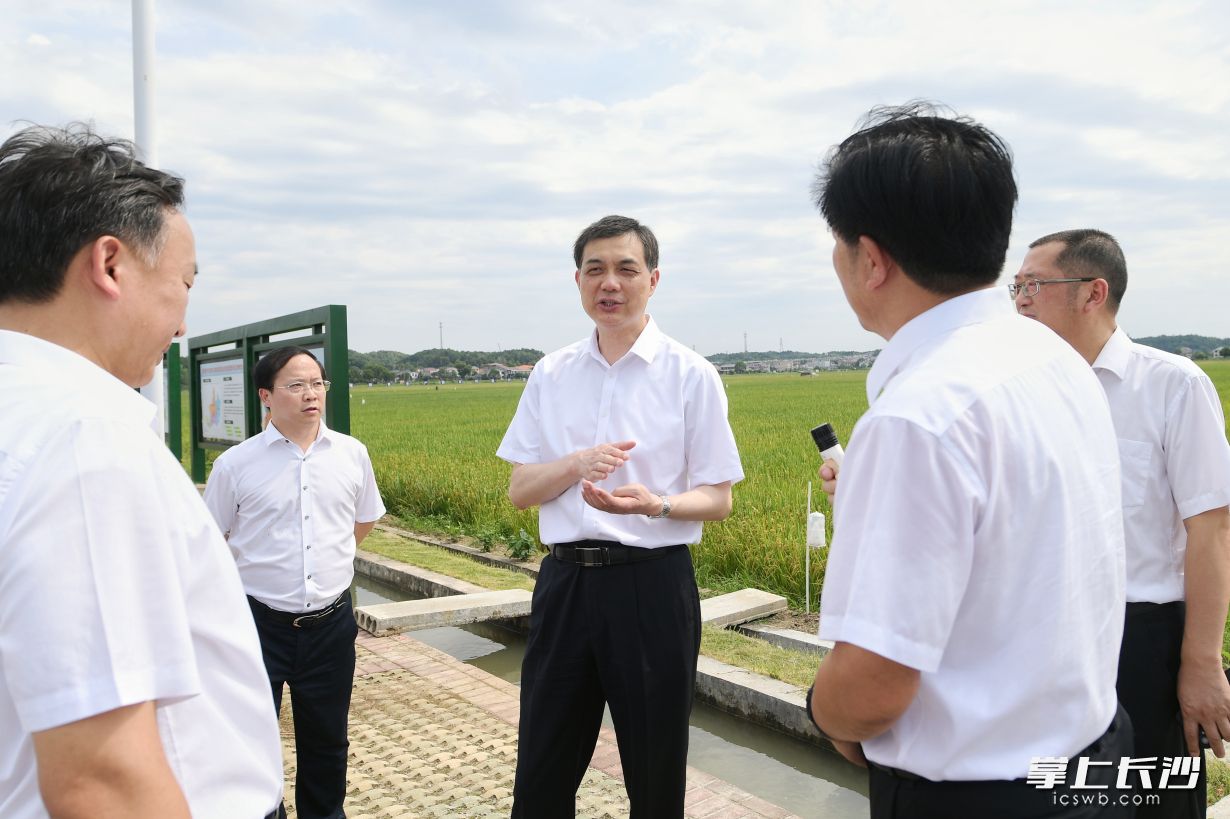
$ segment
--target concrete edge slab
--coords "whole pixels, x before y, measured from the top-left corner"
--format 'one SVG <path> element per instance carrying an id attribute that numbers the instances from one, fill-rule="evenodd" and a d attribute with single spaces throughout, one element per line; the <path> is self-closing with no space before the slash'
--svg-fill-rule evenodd
<path id="1" fill-rule="evenodd" d="M 364 606 L 355 610 L 355 617 L 360 627 L 377 637 L 414 629 L 461 625 L 489 620 L 529 616 L 532 593 L 522 589 L 514 589 L 387 603 Z"/>
<path id="2" fill-rule="evenodd" d="M 696 694 L 698 699 L 736 716 L 770 727 L 808 743 L 831 749 L 831 743 L 807 717 L 805 710 L 805 689 L 739 668 L 702 655 L 698 661 Z"/>
<path id="3" fill-rule="evenodd" d="M 462 594 L 474 594 L 490 592 L 488 588 L 422 568 L 403 563 L 397 560 L 357 549 L 354 565 L 355 572 L 420 597 L 436 598 Z M 504 619 L 501 625 L 522 632 L 528 631 L 528 614 L 524 616 L 515 616 Z"/>
<path id="4" fill-rule="evenodd" d="M 701 600 L 701 619 L 704 624 L 725 627 L 759 619 L 786 610 L 787 602 L 785 597 L 754 588 L 746 588 L 738 591 Z"/>
<path id="5" fill-rule="evenodd" d="M 789 650 L 815 654 L 818 658 L 825 656 L 834 646 L 833 641 L 823 640 L 812 634 L 791 629 L 779 629 L 763 626 L 759 626 L 754 623 L 745 623 L 735 627 L 735 630 L 748 636 L 754 637 Z"/>
<path id="6" fill-rule="evenodd" d="M 394 586 L 406 592 L 431 597 L 440 597 L 461 594 L 474 594 L 490 591 L 490 589 L 436 572 L 409 565 L 393 559 L 359 549 L 356 553 L 354 568 L 357 573 Z"/>

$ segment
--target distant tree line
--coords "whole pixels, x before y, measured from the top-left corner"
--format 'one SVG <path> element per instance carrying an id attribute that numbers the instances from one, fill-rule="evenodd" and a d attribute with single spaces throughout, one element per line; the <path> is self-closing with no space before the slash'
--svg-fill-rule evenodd
<path id="1" fill-rule="evenodd" d="M 350 382 L 385 382 L 393 379 L 395 373 L 428 368 L 455 367 L 463 378 L 469 376 L 474 368 L 496 363 L 510 367 L 536 363 L 544 354 L 540 350 L 525 348 L 497 351 L 468 351 L 434 348 L 410 354 L 388 350 L 365 353 L 349 350 Z M 1222 357 L 1230 358 L 1230 339 L 1188 334 L 1144 337 L 1133 339 L 1140 343 L 1177 354 L 1185 348 L 1190 350 L 1193 358 L 1202 359 L 1219 350 Z M 746 372 L 746 361 L 817 358 L 823 355 L 857 355 L 859 351 L 832 351 L 824 354 L 793 351 L 717 353 L 706 358 L 715 364 L 736 363 L 735 372 Z M 181 383 L 186 390 L 188 382 L 188 359 L 184 356 L 181 360 Z"/>
<path id="2" fill-rule="evenodd" d="M 1213 352 L 1230 346 L 1230 338 L 1218 338 L 1189 334 L 1187 335 L 1162 335 L 1158 336 L 1134 338 L 1136 342 L 1172 353 L 1180 354 L 1186 348 L 1194 353 L 1201 353 L 1209 354 Z"/>
<path id="3" fill-rule="evenodd" d="M 493 352 L 489 351 L 469 351 L 435 348 L 408 354 L 396 351 L 384 350 L 367 353 L 349 350 L 350 378 L 351 383 L 370 382 L 382 382 L 392 380 L 396 373 L 431 368 L 455 367 L 461 377 L 468 377 L 475 368 L 497 363 L 510 367 L 535 363 L 544 355 L 542 351 L 528 348 L 520 348 Z"/>
<path id="4" fill-rule="evenodd" d="M 396 373 L 431 368 L 455 367 L 461 377 L 469 377 L 475 368 L 495 363 L 510 367 L 535 363 L 544 356 L 542 351 L 526 348 L 520 348 L 495 352 L 485 351 L 466 351 L 436 348 L 411 354 L 386 350 L 365 353 L 349 350 L 349 382 L 354 383 L 391 381 Z M 180 361 L 181 383 L 183 390 L 188 388 L 188 359 L 185 355 Z"/>
<path id="5" fill-rule="evenodd" d="M 751 361 L 788 360 L 818 358 L 825 356 L 844 355 L 862 355 L 863 351 L 831 351 L 827 353 L 816 353 L 788 350 L 779 351 L 719 353 L 707 356 L 707 360 L 717 365 Z"/>

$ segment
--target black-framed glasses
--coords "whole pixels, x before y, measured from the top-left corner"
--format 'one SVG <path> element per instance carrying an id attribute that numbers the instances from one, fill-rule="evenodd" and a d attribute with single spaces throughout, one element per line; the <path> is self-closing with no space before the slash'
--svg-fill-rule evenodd
<path id="1" fill-rule="evenodd" d="M 1010 295 L 1014 299 L 1019 295 L 1024 295 L 1032 297 L 1037 295 L 1042 285 L 1047 284 L 1063 283 L 1092 282 L 1097 277 L 1073 277 L 1075 278 L 1031 279 L 1021 283 L 1010 283 L 1006 285 Z"/>
<path id="2" fill-rule="evenodd" d="M 331 382 L 327 380 L 318 380 L 310 382 L 295 381 L 285 385 L 277 385 L 278 387 L 286 390 L 293 395 L 299 395 L 309 388 L 318 393 L 328 392 Z"/>

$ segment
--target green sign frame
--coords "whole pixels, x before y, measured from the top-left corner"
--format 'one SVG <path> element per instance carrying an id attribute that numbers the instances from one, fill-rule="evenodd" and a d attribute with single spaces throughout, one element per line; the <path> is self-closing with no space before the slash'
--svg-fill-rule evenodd
<path id="1" fill-rule="evenodd" d="M 165 389 L 165 441 L 177 460 L 182 459 L 182 441 L 181 350 L 178 342 L 173 342 L 164 357 Z"/>
<path id="2" fill-rule="evenodd" d="M 235 396 L 242 390 L 243 402 L 242 422 L 244 437 L 250 437 L 261 430 L 261 405 L 252 381 L 252 370 L 263 353 L 281 347 L 296 345 L 323 349 L 325 370 L 339 387 L 326 393 L 325 412 L 329 428 L 350 434 L 350 412 L 348 383 L 349 363 L 346 306 L 329 305 L 194 337 L 188 340 L 189 362 L 189 401 L 191 425 L 191 475 L 197 484 L 205 481 L 205 449 L 224 450 L 238 442 L 205 438 L 201 373 L 202 364 L 235 362 L 242 374 L 242 383 L 234 391 Z M 273 338 L 303 331 L 307 333 L 289 337 Z"/>

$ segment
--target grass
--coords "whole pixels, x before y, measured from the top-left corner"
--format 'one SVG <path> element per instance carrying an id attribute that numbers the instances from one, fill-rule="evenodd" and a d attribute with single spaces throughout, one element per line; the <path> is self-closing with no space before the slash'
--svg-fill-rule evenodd
<path id="1" fill-rule="evenodd" d="M 752 586 L 786 596 L 793 608 L 803 609 L 806 487 L 814 478 L 819 459 L 806 431 L 821 421 L 831 422 L 844 442 L 866 407 L 865 373 L 845 371 L 802 378 L 796 374 L 725 376 L 730 416 L 747 478 L 734 488 L 734 512 L 725 522 L 706 524 L 703 541 L 692 548 L 699 585 L 720 592 Z M 510 467 L 494 455 L 523 389 L 523 382 L 403 387 L 354 387 L 351 398 L 352 432 L 369 447 L 386 506 L 410 528 L 458 537 L 466 535 L 491 543 L 494 550 L 516 539 L 523 529 L 531 539 L 538 537 L 537 510 L 517 511 L 505 497 Z M 1223 397 L 1230 396 L 1230 360 L 1200 361 Z M 827 552 L 816 551 L 811 564 L 812 608 L 818 605 Z M 1230 666 L 1230 632 L 1227 628 L 1222 657 Z M 828 513 L 827 502 L 817 491 L 816 507 Z M 185 397 L 185 437 L 189 427 Z"/>
<path id="2" fill-rule="evenodd" d="M 1211 805 L 1230 794 L 1230 765 L 1214 756 L 1211 751 L 1206 751 L 1205 756 L 1207 767 L 1207 803 Z"/>
<path id="3" fill-rule="evenodd" d="M 486 565 L 464 556 L 455 554 L 444 549 L 427 545 L 377 529 L 364 540 L 360 548 L 412 565 L 476 584 L 494 590 L 533 589 L 534 581 L 531 577 L 520 573 Z"/>
<path id="4" fill-rule="evenodd" d="M 807 689 L 812 684 L 820 660 L 816 655 L 794 651 L 779 647 L 762 640 L 725 629 L 707 625 L 702 627 L 702 654 L 725 663 L 754 671 L 759 674 Z"/>
<path id="5" fill-rule="evenodd" d="M 731 419 L 748 477 L 735 489 L 735 511 L 727 521 L 706 525 L 703 541 L 693 549 L 699 584 L 719 591 L 754 586 L 786 596 L 796 607 L 803 608 L 803 551 L 807 482 L 814 479 L 819 460 L 807 432 L 816 423 L 829 420 L 846 439 L 866 403 L 863 387 L 865 373 L 842 372 L 807 378 L 794 375 L 730 377 L 726 380 Z M 523 530 L 537 538 L 537 510 L 516 511 L 505 497 L 510 467 L 494 456 L 523 388 L 521 383 L 397 387 L 355 387 L 352 396 L 353 433 L 368 445 L 387 507 L 398 518 L 436 523 L 435 530 L 507 544 Z M 815 553 L 812 569 L 813 606 L 817 601 L 824 565 L 823 554 Z"/>
<path id="6" fill-rule="evenodd" d="M 368 446 L 385 503 L 391 513 L 421 529 L 503 543 L 517 540 L 522 529 L 534 540 L 538 535 L 537 510 L 516 511 L 505 496 L 511 467 L 494 456 L 515 409 L 525 382 L 401 387 L 355 387 L 351 392 L 352 433 Z M 727 521 L 706 525 L 703 542 L 693 549 L 699 584 L 719 590 L 756 586 L 786 596 L 796 607 L 803 608 L 803 551 L 807 483 L 814 479 L 819 460 L 807 431 L 821 421 L 830 421 L 845 440 L 865 407 L 864 372 L 837 372 L 806 378 L 793 374 L 725 377 L 732 421 L 747 478 L 735 488 L 735 510 Z M 816 605 L 824 566 L 823 554 L 813 553 L 811 604 Z M 817 498 L 817 509 L 827 503 Z"/>

